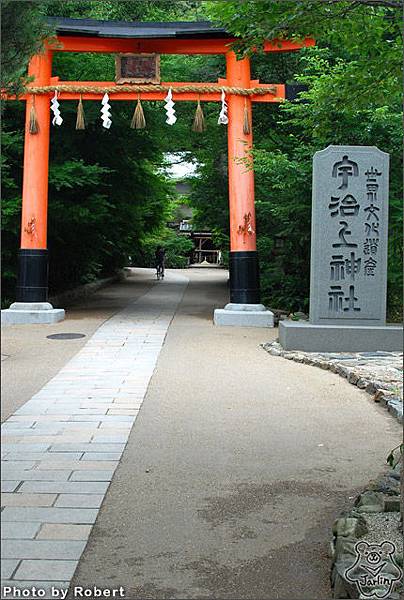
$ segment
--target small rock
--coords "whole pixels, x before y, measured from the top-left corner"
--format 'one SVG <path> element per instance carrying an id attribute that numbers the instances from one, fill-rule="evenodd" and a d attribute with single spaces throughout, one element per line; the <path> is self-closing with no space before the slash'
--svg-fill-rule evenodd
<path id="1" fill-rule="evenodd" d="M 292 313 L 288 316 L 289 319 L 294 320 L 308 320 L 309 318 L 309 317 L 306 313 L 299 311 Z"/>
<path id="2" fill-rule="evenodd" d="M 378 403 L 381 402 L 382 398 L 384 398 L 384 391 L 382 390 L 378 390 L 375 394 L 373 398 L 374 401 Z"/>
<path id="3" fill-rule="evenodd" d="M 366 491 L 359 496 L 354 504 L 359 512 L 384 512 L 384 498 L 382 493 L 374 491 Z"/>
<path id="4" fill-rule="evenodd" d="M 399 495 L 400 493 L 400 481 L 395 478 L 389 476 L 386 481 L 387 487 L 387 493 L 390 494 Z"/>
<path id="5" fill-rule="evenodd" d="M 397 480 L 398 481 L 400 481 L 400 472 L 395 472 L 397 471 L 393 470 L 389 472 L 389 477 L 390 477 Z"/>
<path id="6" fill-rule="evenodd" d="M 351 371 L 349 374 L 348 378 L 348 382 L 354 385 L 356 384 L 359 378 L 359 376 L 355 371 Z"/>
<path id="7" fill-rule="evenodd" d="M 389 477 L 385 477 L 380 480 L 374 490 L 378 492 L 392 496 L 393 495 L 400 495 L 400 483 L 395 478 Z"/>
<path id="8" fill-rule="evenodd" d="M 345 517 L 336 520 L 333 527 L 333 532 L 336 537 L 342 536 L 343 537 L 352 537 L 357 538 L 361 537 L 366 534 L 368 530 L 366 524 L 365 520 L 361 517 L 359 518 Z"/>
<path id="9" fill-rule="evenodd" d="M 389 388 L 388 384 L 386 384 L 382 382 L 377 380 L 370 381 L 366 388 L 366 392 L 372 395 L 376 393 L 379 390 L 388 390 Z"/>
<path id="10" fill-rule="evenodd" d="M 391 497 L 386 497 L 384 500 L 384 508 L 385 512 L 399 512 L 400 510 L 400 504 L 401 506 L 400 497 L 398 496 L 393 496 Z"/>
<path id="11" fill-rule="evenodd" d="M 321 369 L 325 370 L 329 370 L 329 363 L 326 361 L 322 361 L 318 363 L 318 365 Z"/>
<path id="12" fill-rule="evenodd" d="M 334 561 L 335 555 L 335 545 L 334 541 L 331 541 L 329 547 L 329 557 L 330 557 L 332 561 Z"/>
<path id="13" fill-rule="evenodd" d="M 361 389 L 365 389 L 369 383 L 369 381 L 363 378 L 359 378 L 357 382 L 356 383 L 357 387 Z"/>
<path id="14" fill-rule="evenodd" d="M 337 371 L 339 375 L 343 377 L 348 378 L 350 372 L 346 367 L 340 366 L 339 366 Z"/>
<path id="15" fill-rule="evenodd" d="M 338 599 L 349 598 L 350 596 L 346 594 L 348 594 L 346 585 L 346 581 L 337 573 L 336 573 L 334 578 L 333 591 L 333 597 L 334 599 Z"/>
<path id="16" fill-rule="evenodd" d="M 357 557 L 356 556 L 355 546 L 358 540 L 354 537 L 344 537 L 342 536 L 337 538 L 335 545 L 335 556 L 339 562 L 341 559 L 347 559 L 353 556 Z"/>

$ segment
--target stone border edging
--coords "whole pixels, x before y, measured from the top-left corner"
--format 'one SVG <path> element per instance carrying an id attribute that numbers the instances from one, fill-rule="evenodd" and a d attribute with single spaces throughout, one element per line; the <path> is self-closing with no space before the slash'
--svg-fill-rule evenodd
<path id="1" fill-rule="evenodd" d="M 283 349 L 278 341 L 261 344 L 261 347 L 273 356 L 279 356 L 296 362 L 318 367 L 335 373 L 347 379 L 352 384 L 365 391 L 372 396 L 372 399 L 383 406 L 401 423 L 403 423 L 403 403 L 401 398 L 397 391 L 393 390 L 394 386 L 376 379 L 368 377 L 363 377 L 352 367 L 342 365 L 335 360 L 326 360 L 321 358 L 315 353 L 306 353 L 302 351 L 288 351 Z"/>
<path id="2" fill-rule="evenodd" d="M 333 538 L 330 544 L 332 564 L 330 578 L 334 599 L 351 598 L 362 598 L 355 584 L 348 581 L 345 575 L 346 570 L 356 561 L 355 544 L 362 539 L 366 540 L 366 534 L 372 532 L 368 528 L 364 515 L 369 514 L 399 512 L 400 508 L 400 498 L 399 493 L 401 465 L 399 463 L 389 474 L 381 479 L 378 484 L 371 486 L 356 497 L 353 508 L 348 512 L 342 513 L 340 517 L 336 519 L 332 528 Z M 389 600 L 399 600 L 402 589 L 402 582 L 397 589 L 388 596 Z M 403 563 L 403 557 L 401 552 L 395 553 L 395 558 L 402 569 Z"/>

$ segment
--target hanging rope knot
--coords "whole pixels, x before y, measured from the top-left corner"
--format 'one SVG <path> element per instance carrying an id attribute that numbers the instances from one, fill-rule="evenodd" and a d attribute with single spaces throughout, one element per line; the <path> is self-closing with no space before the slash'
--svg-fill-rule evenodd
<path id="1" fill-rule="evenodd" d="M 85 120 L 84 109 L 82 101 L 82 96 L 80 93 L 80 98 L 77 109 L 76 130 L 84 130 L 85 128 Z"/>
<path id="2" fill-rule="evenodd" d="M 39 131 L 39 125 L 38 123 L 36 110 L 35 103 L 35 95 L 32 96 L 32 97 L 30 113 L 29 120 L 29 133 L 32 134 L 37 134 Z"/>
<path id="3" fill-rule="evenodd" d="M 140 99 L 140 93 L 138 93 L 138 97 L 137 102 L 131 123 L 131 128 L 134 129 L 142 129 L 146 127 L 146 122 L 142 105 Z"/>
<path id="4" fill-rule="evenodd" d="M 198 98 L 196 111 L 195 114 L 194 121 L 192 126 L 192 130 L 196 132 L 202 132 L 206 130 L 206 126 L 204 114 L 201 106 L 200 99 L 200 95 Z"/>
<path id="5" fill-rule="evenodd" d="M 248 136 L 251 132 L 250 122 L 249 115 L 247 100 L 245 97 L 244 102 L 244 107 L 243 128 L 243 133 Z"/>

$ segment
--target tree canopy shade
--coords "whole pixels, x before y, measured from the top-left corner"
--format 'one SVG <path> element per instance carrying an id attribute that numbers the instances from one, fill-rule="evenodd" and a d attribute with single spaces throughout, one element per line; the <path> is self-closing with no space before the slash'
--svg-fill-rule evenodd
<path id="1" fill-rule="evenodd" d="M 318 46 L 330 48 L 334 55 L 334 60 L 338 59 L 346 62 L 344 77 L 339 79 L 338 92 L 343 92 L 345 102 L 366 103 L 367 96 L 371 91 L 374 102 L 383 102 L 388 94 L 397 92 L 397 82 L 401 80 L 402 58 L 402 18 L 403 0 L 242 0 L 229 0 L 225 2 L 207 2 L 210 16 L 228 31 L 243 39 L 237 46 L 239 51 L 244 53 L 260 47 L 264 39 L 283 38 L 301 38 L 311 34 L 316 40 Z"/>

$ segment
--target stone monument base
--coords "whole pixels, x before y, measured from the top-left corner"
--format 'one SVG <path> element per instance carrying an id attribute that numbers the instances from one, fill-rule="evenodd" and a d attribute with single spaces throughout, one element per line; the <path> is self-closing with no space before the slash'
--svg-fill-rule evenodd
<path id="1" fill-rule="evenodd" d="M 265 305 L 259 304 L 244 304 L 228 303 L 224 309 L 216 309 L 214 312 L 214 324 L 220 326 L 256 327 L 274 327 L 274 316 L 272 312 L 266 309 Z"/>
<path id="2" fill-rule="evenodd" d="M 401 325 L 389 324 L 382 326 L 361 325 L 355 326 L 343 325 L 316 325 L 306 322 L 286 321 L 279 321 L 279 342 L 285 350 L 299 350 L 311 352 L 332 352 L 391 351 L 403 351 L 403 329 Z"/>
<path id="3" fill-rule="evenodd" d="M 60 321 L 65 318 L 65 313 L 64 309 L 54 309 L 52 305 L 48 302 L 30 303 L 23 303 L 18 302 L 11 304 L 10 308 L 1 311 L 1 322 L 3 325 L 24 324 L 52 324 Z"/>

